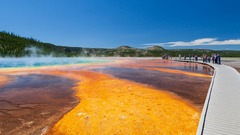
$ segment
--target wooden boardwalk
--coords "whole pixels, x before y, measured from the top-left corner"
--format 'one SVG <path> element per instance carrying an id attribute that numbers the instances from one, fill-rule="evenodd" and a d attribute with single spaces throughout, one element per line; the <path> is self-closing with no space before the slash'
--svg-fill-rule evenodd
<path id="1" fill-rule="evenodd" d="M 209 89 L 208 93 L 204 106 L 198 128 L 197 135 L 240 135 L 240 74 L 233 68 L 225 65 L 211 64 L 207 64 L 211 66 L 215 69 L 215 72 L 213 76 L 211 85 Z"/>
<path id="2" fill-rule="evenodd" d="M 199 124 L 198 126 L 197 135 L 240 135 L 240 75 L 238 71 L 231 67 L 230 66 L 214 64 L 208 63 L 198 62 L 196 63 L 200 63 L 208 65 L 214 68 L 214 74 L 208 92 L 202 112 Z M 181 60 L 184 62 L 196 62 L 194 61 L 187 61 Z"/>

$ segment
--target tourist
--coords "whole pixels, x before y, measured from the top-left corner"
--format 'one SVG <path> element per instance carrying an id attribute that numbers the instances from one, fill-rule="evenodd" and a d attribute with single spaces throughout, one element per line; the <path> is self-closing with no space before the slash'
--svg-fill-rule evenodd
<path id="1" fill-rule="evenodd" d="M 207 62 L 210 63 L 211 59 L 211 57 L 209 55 L 207 58 Z"/>
<path id="2" fill-rule="evenodd" d="M 212 54 L 212 61 L 213 65 L 215 61 L 214 57 L 214 54 Z"/>
<path id="3" fill-rule="evenodd" d="M 203 54 L 202 56 L 202 60 L 204 63 L 204 55 L 206 54 Z"/>
<path id="4" fill-rule="evenodd" d="M 173 58 L 169 55 L 167 54 L 166 54 L 162 56 L 162 59 L 166 60 L 171 59 Z"/>
<path id="5" fill-rule="evenodd" d="M 220 54 L 217 54 L 217 63 L 220 64 L 221 64 L 221 59 Z"/>
<path id="6" fill-rule="evenodd" d="M 199 56 L 195 55 L 195 61 L 198 61 L 198 57 Z"/>
<path id="7" fill-rule="evenodd" d="M 218 63 L 217 58 L 217 54 L 214 54 L 214 58 L 215 62 L 213 63 Z"/>
<path id="8" fill-rule="evenodd" d="M 203 62 L 207 62 L 207 55 L 205 54 L 203 54 L 202 58 Z"/>
<path id="9" fill-rule="evenodd" d="M 164 55 L 163 54 L 162 59 L 167 60 L 168 60 L 168 55 Z"/>
<path id="10" fill-rule="evenodd" d="M 179 54 L 179 60 L 181 60 L 181 54 Z"/>

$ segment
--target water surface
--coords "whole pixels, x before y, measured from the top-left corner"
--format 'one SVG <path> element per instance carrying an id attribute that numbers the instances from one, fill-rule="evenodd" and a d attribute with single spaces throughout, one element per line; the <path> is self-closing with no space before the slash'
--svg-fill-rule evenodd
<path id="1" fill-rule="evenodd" d="M 96 134 L 105 133 L 111 134 L 118 133 L 126 134 L 135 133 L 154 133 L 156 134 L 167 133 L 171 134 L 176 133 L 192 133 L 196 132 L 199 116 L 205 100 L 213 71 L 210 67 L 201 64 L 170 61 L 155 59 L 145 59 L 119 58 L 109 59 L 104 58 L 100 59 L 66 58 L 62 59 L 56 58 L 51 59 L 45 58 L 41 58 L 31 61 L 28 59 L 23 60 L 21 59 L 1 60 L 0 76 L 11 77 L 10 81 L 4 85 L 0 86 L 0 133 L 5 134 L 43 134 L 46 130 L 50 134 L 66 134 L 70 131 L 83 134 L 92 133 Z M 32 67 L 40 66 L 44 67 L 52 65 L 59 65 L 51 68 L 35 68 L 28 70 Z M 81 66 L 82 62 L 88 65 Z M 134 125 L 138 125 L 141 129 L 135 127 Z M 12 70 L 6 70 L 7 67 Z M 24 68 L 15 68 L 17 67 L 26 67 Z M 65 114 L 64 118 L 61 117 Z"/>

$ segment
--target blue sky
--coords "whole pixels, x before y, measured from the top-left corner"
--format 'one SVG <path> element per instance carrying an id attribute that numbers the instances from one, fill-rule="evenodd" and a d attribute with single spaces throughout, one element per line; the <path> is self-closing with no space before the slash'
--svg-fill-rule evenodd
<path id="1" fill-rule="evenodd" d="M 154 45 L 161 45 L 168 49 L 181 48 L 233 49 L 240 50 L 240 0 L 1 0 L 0 7 L 0 29 L 18 34 L 22 36 L 31 37 L 38 39 L 43 42 L 47 42 L 60 45 L 86 47 L 111 48 L 117 47 L 121 45 L 128 45 L 133 47 L 142 48 Z"/>

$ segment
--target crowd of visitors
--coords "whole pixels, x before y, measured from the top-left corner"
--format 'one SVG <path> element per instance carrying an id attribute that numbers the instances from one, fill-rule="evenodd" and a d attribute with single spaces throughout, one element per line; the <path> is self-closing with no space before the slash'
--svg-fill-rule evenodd
<path id="1" fill-rule="evenodd" d="M 221 58 L 219 53 L 215 54 L 213 54 L 210 56 L 206 55 L 208 54 L 203 54 L 201 58 L 202 58 L 203 62 L 207 62 L 210 63 L 212 61 L 213 64 L 221 64 Z M 188 56 L 186 55 L 183 56 L 184 60 L 193 60 L 198 61 L 198 55 L 190 54 Z M 180 53 L 179 56 L 179 60 L 183 59 L 182 58 Z"/>
<path id="2" fill-rule="evenodd" d="M 162 59 L 166 60 L 171 59 L 173 58 L 171 56 L 166 54 L 167 55 L 163 55 L 162 58 Z"/>

